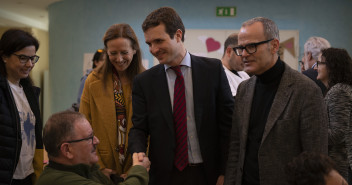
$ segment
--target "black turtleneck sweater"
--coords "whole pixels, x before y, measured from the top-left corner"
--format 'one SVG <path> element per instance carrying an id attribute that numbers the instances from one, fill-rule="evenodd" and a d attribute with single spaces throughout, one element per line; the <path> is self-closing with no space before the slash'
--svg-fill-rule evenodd
<path id="1" fill-rule="evenodd" d="M 244 164 L 243 171 L 243 185 L 260 185 L 259 171 L 258 160 L 258 153 L 268 116 L 270 110 L 284 71 L 286 66 L 284 64 L 279 58 L 276 63 L 273 67 L 262 74 L 261 75 L 257 75 L 257 79 L 251 109 L 248 132 L 246 151 Z"/>

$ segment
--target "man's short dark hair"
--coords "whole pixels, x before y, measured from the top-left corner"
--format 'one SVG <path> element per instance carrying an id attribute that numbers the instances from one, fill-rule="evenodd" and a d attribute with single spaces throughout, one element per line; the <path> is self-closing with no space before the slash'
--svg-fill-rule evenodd
<path id="1" fill-rule="evenodd" d="M 304 152 L 298 156 L 288 163 L 285 169 L 285 172 L 287 176 L 287 179 L 290 185 L 325 185 L 325 179 L 324 177 L 328 175 L 332 170 L 336 169 L 336 166 L 332 159 L 327 156 L 322 154 L 316 153 Z"/>
<path id="2" fill-rule="evenodd" d="M 231 46 L 230 45 L 234 47 L 238 45 L 238 34 L 234 33 L 235 34 L 232 34 L 229 36 L 228 37 L 225 41 L 224 46 L 224 51 L 223 56 L 225 55 L 227 47 Z"/>
<path id="3" fill-rule="evenodd" d="M 43 142 L 45 146 L 45 148 L 49 156 L 57 157 L 59 154 L 59 148 L 63 141 L 71 139 L 71 138 L 75 133 L 74 128 L 75 123 L 79 120 L 85 119 L 84 115 L 78 112 L 68 111 L 63 111 L 65 112 L 60 112 L 52 115 L 47 121 L 43 130 Z"/>
<path id="4" fill-rule="evenodd" d="M 148 15 L 144 21 L 142 25 L 143 32 L 145 32 L 150 28 L 156 27 L 157 26 L 161 24 L 165 25 L 166 32 L 171 37 L 169 38 L 173 39 L 176 32 L 179 28 L 182 32 L 182 43 L 184 40 L 185 28 L 183 23 L 182 20 L 174 9 L 170 7 L 162 7 L 160 8 L 155 10 Z"/>

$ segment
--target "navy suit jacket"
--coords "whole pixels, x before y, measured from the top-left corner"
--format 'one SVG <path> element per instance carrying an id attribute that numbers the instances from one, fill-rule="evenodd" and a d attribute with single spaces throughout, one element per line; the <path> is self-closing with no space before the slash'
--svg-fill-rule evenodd
<path id="1" fill-rule="evenodd" d="M 311 68 L 305 71 L 303 71 L 303 74 L 310 78 L 311 79 L 319 86 L 323 94 L 324 96 L 327 90 L 326 86 L 319 80 L 317 80 L 317 77 L 318 73 L 315 69 Z"/>
<path id="2" fill-rule="evenodd" d="M 159 64 L 137 76 L 133 83 L 132 98 L 133 114 L 132 118 L 133 126 L 130 131 L 129 136 L 129 150 L 131 153 L 138 152 L 146 152 L 148 137 L 150 135 L 149 157 L 151 161 L 150 180 L 149 184 L 162 185 L 168 184 L 172 173 L 175 148 L 175 135 L 172 110 L 166 74 L 164 65 Z M 227 160 L 228 146 L 234 102 L 226 76 L 220 60 L 201 57 L 191 55 L 191 65 L 193 86 L 195 122 L 199 141 L 202 158 L 207 180 L 211 184 L 215 184 L 219 175 L 224 174 L 225 164 Z"/>

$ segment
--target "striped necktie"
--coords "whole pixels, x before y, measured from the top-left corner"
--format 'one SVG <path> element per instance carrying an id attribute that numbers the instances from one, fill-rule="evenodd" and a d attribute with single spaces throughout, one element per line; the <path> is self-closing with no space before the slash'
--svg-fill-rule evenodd
<path id="1" fill-rule="evenodd" d="M 177 169 L 181 171 L 188 165 L 188 157 L 187 134 L 187 120 L 186 109 L 185 88 L 184 79 L 181 71 L 180 66 L 175 66 L 170 69 L 174 70 L 177 76 L 174 87 L 174 95 L 173 114 L 174 124 L 176 139 L 176 151 L 174 161 L 174 163 Z"/>

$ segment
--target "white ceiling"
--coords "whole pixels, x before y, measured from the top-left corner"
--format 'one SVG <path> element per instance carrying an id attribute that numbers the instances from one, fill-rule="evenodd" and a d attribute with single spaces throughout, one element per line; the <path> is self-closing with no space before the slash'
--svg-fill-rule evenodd
<path id="1" fill-rule="evenodd" d="M 48 11 L 47 9 L 49 5 L 53 3 L 62 0 L 0 0 L 0 27 L 32 27 L 37 28 L 48 31 Z"/>

